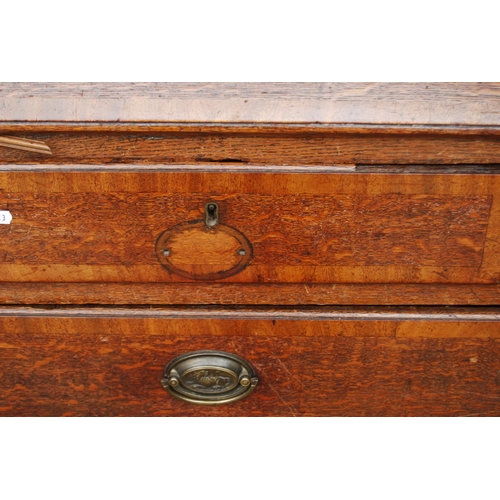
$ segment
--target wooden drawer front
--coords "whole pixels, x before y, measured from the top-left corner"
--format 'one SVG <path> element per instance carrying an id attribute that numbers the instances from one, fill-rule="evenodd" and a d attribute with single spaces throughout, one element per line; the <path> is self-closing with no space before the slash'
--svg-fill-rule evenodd
<path id="1" fill-rule="evenodd" d="M 165 167 L 159 171 L 68 172 L 64 171 L 4 172 L 0 174 L 1 208 L 12 212 L 12 224 L 0 226 L 0 274 L 3 282 L 80 282 L 176 283 L 183 282 L 265 283 L 404 284 L 463 284 L 496 285 L 500 275 L 498 244 L 500 240 L 500 176 L 494 173 L 462 174 L 344 172 L 284 173 L 200 171 L 179 171 Z M 245 236 L 254 250 L 246 269 L 222 280 L 202 278 L 212 262 L 204 257 L 207 248 L 190 244 L 187 265 L 192 280 L 160 265 L 155 244 L 162 232 L 183 224 L 204 220 L 204 205 L 211 201 L 218 203 L 221 224 L 235 229 Z M 167 286 L 163 287 L 163 301 L 173 301 Z"/>
<path id="2" fill-rule="evenodd" d="M 157 416 L 222 415 L 415 415 L 500 415 L 500 309 L 365 309 L 319 308 L 306 310 L 210 309 L 43 309 L 3 307 L 0 317 L 0 414 L 5 415 L 129 415 Z M 260 381 L 254 392 L 244 400 L 223 406 L 203 407 L 176 400 L 166 393 L 160 383 L 164 367 L 174 356 L 201 349 L 223 350 L 243 357 L 256 367 Z"/>
<path id="3" fill-rule="evenodd" d="M 500 153 L 500 136 L 494 128 L 487 131 L 468 130 L 465 135 L 440 133 L 417 134 L 414 130 L 403 134 L 400 130 L 392 131 L 386 126 L 377 133 L 372 130 L 344 132 L 345 126 L 336 131 L 310 129 L 299 133 L 296 126 L 291 130 L 281 130 L 276 126 L 270 129 L 257 131 L 252 127 L 239 126 L 239 133 L 229 130 L 199 133 L 199 127 L 185 127 L 186 133 L 159 133 L 153 129 L 148 133 L 120 133 L 119 123 L 106 126 L 95 126 L 100 132 L 40 133 L 10 133 L 6 139 L 14 138 L 23 141 L 40 141 L 50 151 L 51 155 L 41 152 L 18 149 L 19 145 L 0 142 L 0 164 L 38 165 L 106 164 L 140 164 L 145 165 L 166 164 L 285 165 L 347 165 L 400 164 L 429 165 L 482 164 L 497 163 Z"/>

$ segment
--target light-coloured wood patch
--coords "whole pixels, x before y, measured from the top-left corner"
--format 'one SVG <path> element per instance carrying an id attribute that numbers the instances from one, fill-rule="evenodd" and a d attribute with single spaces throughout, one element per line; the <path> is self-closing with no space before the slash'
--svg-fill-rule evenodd
<path id="1" fill-rule="evenodd" d="M 172 272 L 186 278 L 200 280 L 220 279 L 234 275 L 244 269 L 252 257 L 252 251 L 251 246 L 243 234 L 233 228 L 220 224 L 214 227 L 208 227 L 202 222 L 197 222 L 178 225 L 162 233 L 156 243 L 156 253 L 162 265 Z"/>

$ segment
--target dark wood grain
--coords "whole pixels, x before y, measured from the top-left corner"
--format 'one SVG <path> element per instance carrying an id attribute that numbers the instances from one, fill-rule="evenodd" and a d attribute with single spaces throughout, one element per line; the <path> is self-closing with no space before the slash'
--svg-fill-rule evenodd
<path id="1" fill-rule="evenodd" d="M 491 83 L 437 84 L 414 83 L 404 84 L 376 83 L 333 84 L 302 83 L 232 84 L 97 84 L 68 83 L 64 84 L 3 84 L 0 88 L 0 116 L 3 122 L 21 121 L 28 122 L 66 121 L 93 122 L 148 122 L 273 123 L 339 123 L 429 125 L 479 125 L 500 126 L 500 85 Z"/>
<path id="2" fill-rule="evenodd" d="M 91 335 L 73 334 L 69 337 L 52 335 L 32 334 L 28 343 L 22 336 L 10 335 L 3 337 L 2 362 L 0 369 L 0 415 L 25 416 L 231 416 L 298 415 L 298 395 L 286 367 L 289 340 L 276 338 L 272 339 L 274 356 L 262 355 L 270 340 L 253 342 L 237 337 L 231 339 L 206 337 L 197 340 L 187 337 L 146 337 L 138 334 L 132 341 L 105 330 Z M 215 349 L 239 354 L 255 365 L 261 375 L 260 384 L 250 398 L 231 405 L 206 408 L 178 401 L 166 393 L 160 382 L 165 365 L 175 356 L 194 350 Z M 265 383 L 266 373 L 270 375 L 270 385 Z"/>
<path id="3" fill-rule="evenodd" d="M 219 318 L 214 310 L 169 315 L 167 311 L 113 316 L 113 310 L 72 314 L 69 310 L 40 314 L 4 309 L 0 316 L 2 331 L 0 343 L 0 411 L 2 415 L 49 416 L 68 415 L 130 416 L 315 415 L 398 416 L 421 415 L 500 415 L 500 388 L 497 383 L 500 366 L 500 326 L 498 309 L 471 317 L 456 311 L 434 313 L 413 311 L 412 317 L 402 311 L 385 320 L 383 309 L 377 315 L 351 312 L 350 317 L 304 312 L 298 317 L 285 319 L 282 311 L 268 311 L 267 317 L 256 318 L 237 311 Z M 159 384 L 163 368 L 174 356 L 199 349 L 225 350 L 242 356 L 254 365 L 261 380 L 254 393 L 243 401 L 226 406 L 205 408 L 177 401 L 169 396 Z M 413 329 L 413 337 L 406 334 Z"/>
<path id="4" fill-rule="evenodd" d="M 232 279 L 248 281 L 289 281 L 287 277 L 272 276 L 272 269 L 315 266 L 308 278 L 306 269 L 293 273 L 293 280 L 327 281 L 329 267 L 412 266 L 447 268 L 477 268 L 481 264 L 491 203 L 488 196 L 467 197 L 420 195 L 380 195 L 368 197 L 343 195 L 327 196 L 302 195 L 270 196 L 237 194 L 235 189 L 231 195 L 193 193 L 189 195 L 155 193 L 151 195 L 122 193 L 67 193 L 7 195 L 4 204 L 14 216 L 12 227 L 0 245 L 1 265 L 9 265 L 14 272 L 14 265 L 127 266 L 128 280 L 169 281 L 174 278 L 159 265 L 155 244 L 158 238 L 166 229 L 175 233 L 176 242 L 167 242 L 173 252 L 170 259 L 182 268 L 183 259 L 188 259 L 191 272 L 184 275 L 212 275 L 218 268 L 233 267 L 241 258 L 236 254 L 241 243 L 222 230 L 205 233 L 203 206 L 209 201 L 219 202 L 222 222 L 244 234 L 254 248 L 253 271 Z M 67 281 L 46 270 L 47 279 Z M 229 237 L 231 243 L 225 251 L 224 243 Z M 140 269 L 139 274 L 133 271 L 134 265 Z M 193 224 L 200 221 L 195 231 Z"/>
<path id="5" fill-rule="evenodd" d="M 455 175 L 407 173 L 305 173 L 191 172 L 180 169 L 161 172 L 25 171 L 0 173 L 0 188 L 3 192 L 2 207 L 12 213 L 13 223 L 0 227 L 4 239 L 0 243 L 2 281 L 57 282 L 63 281 L 156 282 L 182 281 L 187 279 L 169 273 L 160 264 L 155 253 L 155 242 L 162 232 L 180 224 L 204 219 L 203 207 L 209 201 L 219 202 L 221 222 L 242 232 L 253 246 L 253 260 L 243 272 L 226 279 L 234 282 L 293 283 L 458 283 L 496 284 L 500 278 L 498 244 L 500 240 L 499 209 L 500 176 L 493 174 Z"/>
<path id="6" fill-rule="evenodd" d="M 33 164 L 120 164 L 134 163 L 142 165 L 167 163 L 171 164 L 298 165 L 373 164 L 484 164 L 500 162 L 500 136 L 486 133 L 480 136 L 470 135 L 440 135 L 373 133 L 323 133 L 313 132 L 292 134 L 288 132 L 280 133 L 273 128 L 266 133 L 194 133 L 160 134 L 156 132 L 147 134 L 113 133 L 72 133 L 16 134 L 17 138 L 32 141 L 42 141 L 51 151 L 51 155 L 0 147 L 0 164 L 24 165 Z"/>
<path id="7" fill-rule="evenodd" d="M 293 342 L 297 358 L 295 371 L 305 389 L 301 391 L 300 410 L 301 415 L 320 416 L 500 416 L 500 387 L 497 383 L 499 368 L 498 358 L 500 343 L 496 340 L 489 340 L 413 339 L 336 338 L 332 339 L 310 339 Z"/>

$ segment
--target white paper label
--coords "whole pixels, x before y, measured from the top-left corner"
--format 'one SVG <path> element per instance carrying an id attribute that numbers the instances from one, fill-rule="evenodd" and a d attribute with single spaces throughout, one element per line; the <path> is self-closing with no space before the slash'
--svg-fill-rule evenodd
<path id="1" fill-rule="evenodd" d="M 12 220 L 12 216 L 10 212 L 8 211 L 0 211 L 0 224 L 10 224 Z"/>

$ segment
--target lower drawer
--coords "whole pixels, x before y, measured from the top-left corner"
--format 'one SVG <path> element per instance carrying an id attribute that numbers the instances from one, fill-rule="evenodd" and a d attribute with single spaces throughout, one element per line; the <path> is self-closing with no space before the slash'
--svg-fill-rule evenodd
<path id="1" fill-rule="evenodd" d="M 20 416 L 304 416 L 445 416 L 500 416 L 500 308 L 338 308 L 328 307 L 300 309 L 204 308 L 59 308 L 1 307 L 0 312 L 0 414 Z M 219 406 L 200 406 L 175 399 L 160 385 L 165 365 L 176 356 L 198 350 L 221 350 L 241 356 L 253 365 L 258 374 L 259 382 L 253 393 L 241 401 Z"/>

